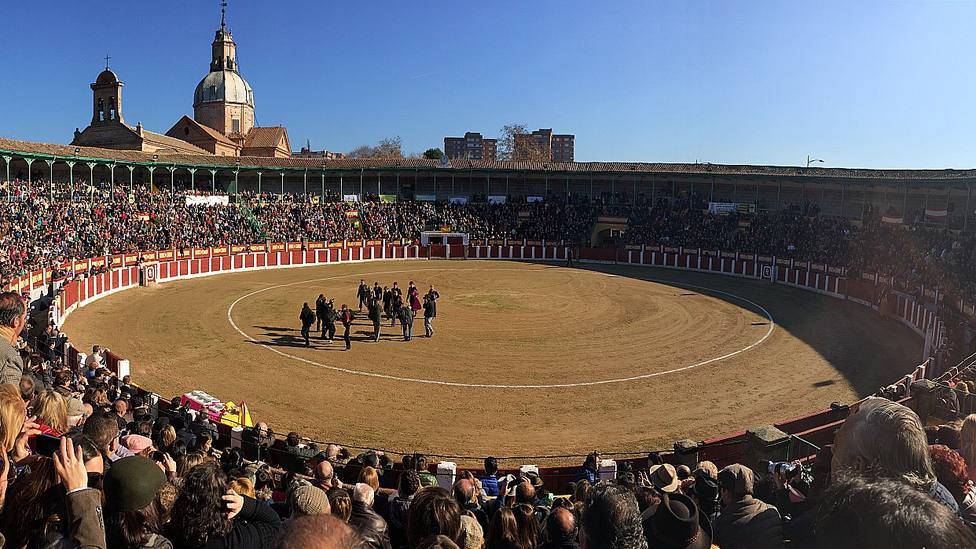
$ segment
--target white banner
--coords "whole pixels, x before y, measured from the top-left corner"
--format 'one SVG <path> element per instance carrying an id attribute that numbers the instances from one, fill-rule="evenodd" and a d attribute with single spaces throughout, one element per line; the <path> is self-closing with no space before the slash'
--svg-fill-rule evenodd
<path id="1" fill-rule="evenodd" d="M 428 195 L 416 194 L 414 198 L 417 201 L 431 202 L 435 202 L 436 200 L 436 195 Z"/>
<path id="2" fill-rule="evenodd" d="M 735 211 L 739 208 L 737 203 L 713 202 L 709 202 L 709 207 L 708 212 L 714 214 L 727 214 Z"/>
<path id="3" fill-rule="evenodd" d="M 197 205 L 210 206 L 225 206 L 229 204 L 229 197 L 225 195 L 202 196 L 188 195 L 184 197 L 187 206 Z"/>
<path id="4" fill-rule="evenodd" d="M 490 195 L 486 198 L 489 204 L 505 204 L 507 201 L 507 196 L 503 195 Z"/>
<path id="5" fill-rule="evenodd" d="M 540 196 L 527 196 L 526 199 L 527 203 L 542 202 L 544 201 L 544 197 Z"/>
<path id="6" fill-rule="evenodd" d="M 355 194 L 344 194 L 343 197 L 343 201 L 348 202 L 359 202 L 359 195 Z"/>
<path id="7" fill-rule="evenodd" d="M 448 201 L 452 204 L 459 204 L 463 205 L 468 203 L 468 197 L 460 196 L 462 197 L 450 197 Z"/>

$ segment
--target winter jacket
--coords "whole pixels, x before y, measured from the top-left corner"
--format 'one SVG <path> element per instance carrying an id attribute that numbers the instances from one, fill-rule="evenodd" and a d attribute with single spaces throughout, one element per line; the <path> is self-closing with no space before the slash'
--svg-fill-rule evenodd
<path id="1" fill-rule="evenodd" d="M 231 531 L 225 537 L 209 539 L 202 549 L 260 549 L 268 547 L 273 547 L 282 528 L 282 523 L 280 518 L 271 507 L 245 496 L 243 507 L 239 514 L 235 517 Z M 174 544 L 177 549 L 191 549 L 191 547 Z M 178 533 L 174 533 L 174 540 Z"/>
<path id="2" fill-rule="evenodd" d="M 390 535 L 386 521 L 371 508 L 363 502 L 357 501 L 352 502 L 352 511 L 349 520 L 349 525 L 361 536 L 364 541 L 364 547 L 376 549 L 391 549 Z"/>
<path id="3" fill-rule="evenodd" d="M 784 548 L 781 518 L 777 508 L 754 498 L 749 494 L 722 509 L 718 518 L 714 523 L 713 542 L 724 549 L 780 549 Z"/>

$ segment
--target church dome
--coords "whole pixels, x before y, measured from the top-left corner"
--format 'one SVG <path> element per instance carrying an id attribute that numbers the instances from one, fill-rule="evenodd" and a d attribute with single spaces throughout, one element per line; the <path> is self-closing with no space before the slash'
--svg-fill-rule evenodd
<path id="1" fill-rule="evenodd" d="M 114 84 L 119 82 L 117 75 L 110 69 L 107 68 L 101 72 L 96 79 L 95 84 L 100 86 L 103 85 Z"/>
<path id="2" fill-rule="evenodd" d="M 204 103 L 217 102 L 239 103 L 254 107 L 252 88 L 236 71 L 212 71 L 200 81 L 195 90 L 193 106 L 196 107 Z"/>

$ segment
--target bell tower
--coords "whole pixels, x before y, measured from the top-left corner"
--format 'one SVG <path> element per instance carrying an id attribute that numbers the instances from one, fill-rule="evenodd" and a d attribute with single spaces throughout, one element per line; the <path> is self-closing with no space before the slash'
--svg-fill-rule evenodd
<path id="1" fill-rule="evenodd" d="M 124 124 L 124 118 L 122 114 L 122 90 L 123 84 L 109 67 L 108 63 L 110 57 L 106 56 L 106 67 L 98 76 L 95 82 L 90 85 L 93 92 L 93 113 L 91 125 L 116 124 Z"/>
<path id="2" fill-rule="evenodd" d="M 221 2 L 221 18 L 220 29 L 215 33 L 215 38 L 212 44 L 212 59 L 210 67 L 210 72 L 223 71 L 236 71 L 236 45 L 230 33 L 226 28 L 225 15 L 226 2 Z"/>

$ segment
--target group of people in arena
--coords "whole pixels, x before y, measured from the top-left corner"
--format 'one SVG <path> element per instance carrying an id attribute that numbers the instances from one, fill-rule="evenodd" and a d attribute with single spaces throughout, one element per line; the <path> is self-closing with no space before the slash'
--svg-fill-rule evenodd
<path id="1" fill-rule="evenodd" d="M 123 549 L 153 548 L 454 549 L 832 548 L 899 547 L 940 549 L 976 547 L 976 420 L 976 415 L 927 429 L 913 410 L 889 399 L 871 397 L 854 408 L 834 437 L 809 463 L 757 461 L 748 455 L 723 467 L 670 452 L 653 452 L 644 460 L 606 461 L 594 451 L 578 469 L 562 468 L 553 478 L 510 459 L 503 469 L 494 457 L 447 474 L 421 454 L 391 455 L 375 449 L 355 453 L 335 444 L 319 444 L 292 432 L 281 438 L 264 421 L 245 429 L 237 446 L 206 416 L 175 398 L 166 405 L 105 368 L 103 352 L 72 369 L 56 351 L 64 338 L 53 325 L 27 344 L 33 316 L 21 295 L 0 292 L 0 534 L 3 548 L 65 547 Z M 374 283 L 364 306 L 382 301 Z"/>
<path id="2" fill-rule="evenodd" d="M 367 239 L 417 239 L 423 230 L 448 226 L 475 239 L 519 239 L 561 241 L 574 245 L 588 241 L 597 217 L 605 215 L 627 219 L 626 242 L 632 244 L 679 246 L 765 254 L 850 268 L 856 272 L 875 273 L 946 290 L 971 301 L 976 295 L 976 273 L 969 267 L 976 262 L 976 236 L 947 230 L 937 224 L 889 225 L 881 222 L 881 214 L 866 208 L 858 223 L 821 215 L 815 203 L 776 208 L 769 212 L 716 214 L 708 212 L 708 203 L 701 195 L 685 193 L 627 204 L 610 203 L 602 199 L 547 197 L 545 202 L 523 203 L 513 200 L 500 204 L 477 202 L 462 204 L 404 201 L 389 203 L 373 200 L 347 204 L 335 196 L 316 201 L 309 195 L 258 195 L 241 192 L 238 203 L 225 206 L 187 205 L 183 195 L 144 186 L 97 188 L 77 179 L 72 186 L 65 182 L 14 180 L 9 187 L 11 200 L 0 200 L 0 243 L 6 252 L 0 256 L 0 278 L 6 279 L 70 260 L 114 253 L 274 241 L 333 241 Z"/>
<path id="3" fill-rule="evenodd" d="M 365 306 L 367 318 L 373 327 L 372 341 L 380 342 L 382 320 L 384 316 L 391 322 L 390 327 L 395 327 L 398 321 L 401 325 L 404 341 L 410 341 L 413 336 L 413 324 L 418 313 L 422 310 L 426 338 L 431 338 L 434 334 L 433 322 L 437 315 L 437 301 L 441 296 L 432 284 L 420 300 L 420 291 L 411 279 L 405 294 L 396 281 L 390 286 L 381 288 L 378 281 L 371 288 L 362 278 L 357 289 L 358 313 L 362 313 Z M 343 327 L 343 339 L 346 351 L 351 348 L 351 340 L 350 331 L 357 314 L 344 303 L 337 312 L 334 307 L 334 299 L 327 299 L 324 294 L 319 294 L 313 311 L 307 302 L 303 304 L 299 317 L 301 324 L 301 333 L 306 347 L 310 347 L 310 332 L 314 323 L 317 331 L 321 331 L 321 338 L 333 342 L 335 337 L 337 320 Z"/>

